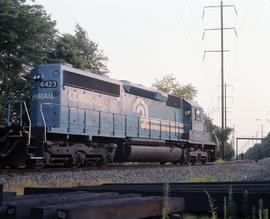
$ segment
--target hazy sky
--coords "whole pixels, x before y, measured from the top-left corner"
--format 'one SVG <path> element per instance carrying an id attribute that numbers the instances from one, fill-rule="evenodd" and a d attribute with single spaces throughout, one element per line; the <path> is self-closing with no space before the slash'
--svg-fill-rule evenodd
<path id="1" fill-rule="evenodd" d="M 203 29 L 220 27 L 220 9 L 207 9 L 203 20 L 202 17 L 203 7 L 210 5 L 219 5 L 221 1 L 211 0 L 103 0 L 36 0 L 35 3 L 43 5 L 45 9 L 57 22 L 57 27 L 61 33 L 74 33 L 74 28 L 77 22 L 88 32 L 90 39 L 98 42 L 100 47 L 109 58 L 108 66 L 110 70 L 109 76 L 116 79 L 124 79 L 150 87 L 154 80 L 162 78 L 166 73 L 173 73 L 180 83 L 185 84 L 190 83 L 198 89 L 198 95 L 196 99 L 210 117 L 214 119 L 214 123 L 220 126 L 220 53 L 208 53 L 203 63 L 203 50 L 220 50 L 220 31 L 207 32 L 203 41 L 202 39 Z M 263 124 L 265 136 L 270 130 L 270 106 L 269 95 L 270 71 L 269 67 L 270 35 L 270 0 L 240 0 L 236 1 L 224 1 L 224 5 L 229 4 L 235 4 L 238 14 L 236 15 L 233 8 L 224 8 L 224 27 L 236 27 L 238 39 L 232 30 L 225 30 L 224 41 L 224 49 L 231 50 L 225 54 L 225 80 L 228 85 L 227 89 L 228 125 L 235 126 L 235 137 L 244 137 L 261 136 L 261 124 Z M 240 151 L 252 144 L 242 141 Z M 256 121 L 256 119 L 263 119 L 263 121 Z"/>

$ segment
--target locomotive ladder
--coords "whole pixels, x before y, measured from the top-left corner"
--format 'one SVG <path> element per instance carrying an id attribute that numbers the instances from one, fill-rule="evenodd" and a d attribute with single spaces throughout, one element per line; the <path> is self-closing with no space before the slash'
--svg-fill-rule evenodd
<path id="1" fill-rule="evenodd" d="M 25 101 L 19 100 L 11 100 L 13 101 L 8 101 L 8 114 L 7 125 L 10 126 L 12 125 L 12 107 L 13 104 L 19 103 L 19 115 L 20 113 L 19 120 L 19 126 L 22 127 L 23 127 L 23 107 L 27 116 L 27 119 L 29 124 L 28 131 L 28 135 L 27 144 L 30 145 L 31 139 L 31 121 L 27 107 Z"/>

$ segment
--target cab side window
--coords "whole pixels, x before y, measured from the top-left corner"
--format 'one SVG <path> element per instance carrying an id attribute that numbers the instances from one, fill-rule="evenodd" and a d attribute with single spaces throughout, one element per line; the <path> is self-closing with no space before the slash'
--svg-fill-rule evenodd
<path id="1" fill-rule="evenodd" d="M 191 114 L 191 109 L 189 107 L 185 107 L 185 109 L 184 113 L 186 117 L 189 117 Z"/>
<path id="2" fill-rule="evenodd" d="M 195 109 L 195 120 L 201 120 L 201 110 L 197 109 Z"/>

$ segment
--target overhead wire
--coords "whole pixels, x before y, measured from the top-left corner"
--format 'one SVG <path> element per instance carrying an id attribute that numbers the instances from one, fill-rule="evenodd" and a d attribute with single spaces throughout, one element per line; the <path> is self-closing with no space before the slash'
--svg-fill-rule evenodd
<path id="1" fill-rule="evenodd" d="M 192 43 L 193 47 L 196 52 L 197 55 L 200 60 L 201 58 L 200 51 L 192 36 L 192 35 L 187 26 L 183 18 L 183 16 L 180 10 L 177 6 L 175 0 L 171 0 L 174 7 L 181 22 L 189 38 Z"/>
<path id="2" fill-rule="evenodd" d="M 192 43 L 193 47 L 196 52 L 196 53 L 200 60 L 202 60 L 202 52 L 197 45 L 194 39 L 193 38 L 191 33 L 184 20 L 183 15 L 180 9 L 178 8 L 176 3 L 175 0 L 171 0 L 174 7 L 181 22 L 189 38 Z M 188 1 L 186 0 L 186 3 L 192 17 L 192 20 L 197 29 L 200 29 L 200 26 L 196 20 L 195 20 L 193 11 L 192 10 Z M 214 94 L 216 93 L 215 90 L 216 90 L 218 86 L 218 82 L 217 81 L 211 92 L 211 94 L 208 107 L 212 102 L 213 104 Z M 211 107 L 213 108 L 207 110 L 211 118 L 213 118 L 216 114 L 218 110 L 218 107 L 214 106 Z M 203 72 L 206 73 L 205 67 L 203 64 Z M 210 110 L 210 114 L 209 112 Z"/>

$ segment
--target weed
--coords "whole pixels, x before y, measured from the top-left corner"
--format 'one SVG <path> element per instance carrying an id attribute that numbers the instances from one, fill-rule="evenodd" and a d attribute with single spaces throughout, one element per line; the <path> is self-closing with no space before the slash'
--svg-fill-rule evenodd
<path id="1" fill-rule="evenodd" d="M 233 177 L 226 168 L 225 175 L 225 182 L 229 182 L 233 181 Z"/>
<path id="2" fill-rule="evenodd" d="M 246 189 L 243 194 L 243 206 L 242 206 L 244 213 L 245 218 L 248 218 L 248 192 Z"/>
<path id="3" fill-rule="evenodd" d="M 263 219 L 262 218 L 263 213 L 262 215 L 263 212 L 263 201 L 264 200 L 260 199 L 258 204 L 259 206 L 258 212 L 259 216 L 259 219 Z"/>
<path id="4" fill-rule="evenodd" d="M 227 206 L 226 197 L 224 197 L 224 219 L 228 218 L 227 217 Z"/>
<path id="5" fill-rule="evenodd" d="M 194 173 L 192 169 L 191 164 L 190 164 L 188 169 L 189 173 L 189 179 L 186 181 L 182 181 L 185 182 L 214 182 L 217 180 L 214 177 L 206 175 L 207 176 L 201 177 L 196 177 L 195 178 Z"/>
<path id="6" fill-rule="evenodd" d="M 233 200 L 233 193 L 232 186 L 230 186 L 228 192 L 228 215 L 230 219 L 234 219 L 234 218 L 236 219 L 237 217 L 236 206 Z"/>
<path id="7" fill-rule="evenodd" d="M 189 169 L 188 167 L 189 174 L 189 178 L 190 180 L 196 178 L 194 176 L 194 172 L 192 171 L 191 164 L 189 164 Z"/>
<path id="8" fill-rule="evenodd" d="M 184 213 L 183 216 L 184 219 L 211 219 L 208 215 L 204 214 L 196 214 Z"/>
<path id="9" fill-rule="evenodd" d="M 264 219 L 269 219 L 268 210 L 269 209 L 264 209 Z"/>
<path id="10" fill-rule="evenodd" d="M 255 219 L 256 217 L 256 209 L 253 205 L 252 210 L 252 219 Z"/>
<path id="11" fill-rule="evenodd" d="M 214 206 L 214 202 L 215 202 L 214 198 L 210 196 L 210 194 L 205 190 L 204 190 L 208 198 L 210 208 L 211 218 L 212 219 L 217 219 L 216 207 Z"/>
<path id="12" fill-rule="evenodd" d="M 164 185 L 163 198 L 163 202 L 162 215 L 162 219 L 167 219 L 167 213 L 169 209 L 168 203 L 169 195 L 169 183 L 167 182 L 166 181 Z"/>

